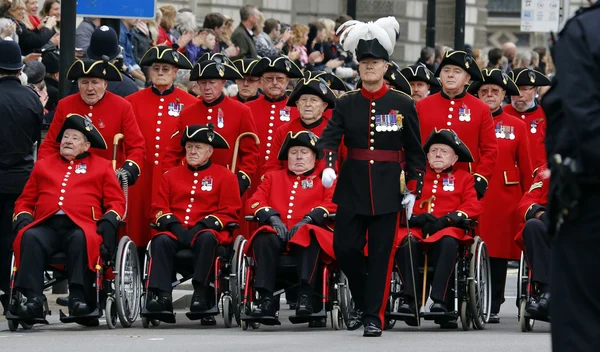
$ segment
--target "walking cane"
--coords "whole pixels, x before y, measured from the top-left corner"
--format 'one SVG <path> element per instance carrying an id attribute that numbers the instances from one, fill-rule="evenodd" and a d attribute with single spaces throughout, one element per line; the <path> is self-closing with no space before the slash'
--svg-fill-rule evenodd
<path id="1" fill-rule="evenodd" d="M 259 146 L 260 142 L 259 138 L 255 133 L 249 132 L 244 132 L 237 137 L 234 147 L 233 157 L 232 160 L 231 169 L 230 169 L 234 174 L 236 168 L 238 152 L 239 152 L 239 148 L 241 139 L 245 137 L 251 137 L 255 140 L 255 144 Z"/>
<path id="2" fill-rule="evenodd" d="M 427 283 L 428 260 L 427 254 L 425 254 L 424 267 L 422 291 L 422 300 L 424 306 L 425 304 L 426 291 Z M 423 208 L 426 203 L 427 205 L 427 213 L 431 213 L 432 211 L 432 205 L 431 207 L 432 202 L 436 199 L 435 195 L 433 195 L 429 198 L 421 201 L 419 207 L 421 209 Z M 425 239 L 429 237 L 428 233 L 425 238 Z"/>
<path id="3" fill-rule="evenodd" d="M 124 138 L 124 135 L 121 133 L 116 133 L 113 139 L 113 149 L 112 162 L 113 170 L 116 170 L 117 154 L 118 145 L 120 141 Z"/>
<path id="4" fill-rule="evenodd" d="M 126 200 L 125 205 L 125 210 L 121 220 L 123 221 L 126 217 L 128 210 L 128 180 L 124 170 L 117 170 L 116 166 L 117 162 L 117 152 L 118 146 L 121 140 L 123 140 L 124 136 L 122 133 L 116 133 L 113 139 L 113 145 L 112 166 L 114 171 L 115 169 L 117 177 L 120 182 Z"/>
<path id="5" fill-rule="evenodd" d="M 420 308 L 417 301 L 416 292 L 416 284 L 414 272 L 414 264 L 412 250 L 411 242 L 412 234 L 409 227 L 408 208 L 404 207 L 405 211 L 406 224 L 408 240 L 407 245 L 408 245 L 410 261 L 411 265 L 411 273 L 413 285 L 413 295 L 415 303 L 416 317 L 419 330 L 420 328 L 420 318 L 419 316 L 420 312 Z M 405 173 L 403 169 L 400 176 L 400 189 L 401 193 L 405 196 L 411 192 L 406 189 Z"/>

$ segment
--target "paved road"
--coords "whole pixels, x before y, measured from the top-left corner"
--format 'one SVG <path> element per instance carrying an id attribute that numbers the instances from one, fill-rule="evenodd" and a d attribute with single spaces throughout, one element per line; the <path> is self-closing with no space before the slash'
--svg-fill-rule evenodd
<path id="1" fill-rule="evenodd" d="M 0 322 L 0 351 L 59 351 L 63 352 L 98 351 L 163 351 L 174 350 L 178 352 L 193 351 L 299 351 L 322 349 L 329 351 L 354 351 L 363 350 L 391 351 L 409 347 L 411 352 L 430 351 L 460 352 L 477 351 L 550 351 L 549 323 L 536 322 L 533 332 L 521 334 L 516 316 L 517 312 L 514 302 L 516 273 L 511 273 L 506 293 L 507 299 L 500 314 L 501 323 L 497 325 L 488 325 L 484 331 L 442 331 L 432 322 L 425 322 L 420 330 L 405 325 L 400 321 L 393 330 L 384 332 L 383 338 L 373 339 L 362 338 L 362 331 L 335 331 L 330 328 L 309 329 L 306 325 L 291 325 L 287 318 L 292 311 L 281 311 L 283 326 L 273 327 L 262 326 L 257 330 L 242 331 L 238 328 L 224 329 L 221 317 L 217 318 L 218 325 L 214 327 L 201 327 L 198 323 L 187 320 L 183 311 L 178 313 L 178 323 L 174 325 L 163 324 L 152 329 L 143 329 L 139 319 L 132 328 L 108 330 L 104 322 L 98 328 L 83 328 L 76 325 L 61 324 L 58 320 L 58 311 L 54 309 L 48 326 L 37 326 L 29 331 L 18 330 L 14 333 L 9 332 L 5 321 Z"/>

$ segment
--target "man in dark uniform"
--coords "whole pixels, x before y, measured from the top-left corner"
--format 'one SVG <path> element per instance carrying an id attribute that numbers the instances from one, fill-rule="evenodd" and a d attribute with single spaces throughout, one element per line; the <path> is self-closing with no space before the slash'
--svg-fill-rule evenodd
<path id="1" fill-rule="evenodd" d="M 43 114 L 43 107 L 38 97 L 33 90 L 22 85 L 18 77 L 23 66 L 21 58 L 21 51 L 17 43 L 10 40 L 0 41 L 0 115 L 3 121 L 0 131 L 0 290 L 4 292 L 0 299 L 5 309 L 8 299 L 9 277 L 13 238 L 12 225 L 12 215 L 15 201 L 22 191 L 33 168 L 34 161 L 33 152 L 33 146 L 35 142 L 40 142 L 41 125 Z"/>
<path id="2" fill-rule="evenodd" d="M 419 125 L 414 103 L 407 94 L 385 87 L 384 78 L 395 39 L 399 26 L 393 16 L 368 24 L 357 22 L 340 26 L 345 50 L 356 51 L 362 83 L 362 89 L 349 92 L 339 98 L 331 118 L 319 141 L 319 145 L 325 152 L 326 168 L 323 172 L 323 184 L 330 188 L 336 178 L 334 169 L 337 157 L 337 150 L 343 137 L 349 155 L 342 165 L 333 200 L 338 206 L 334 238 L 334 252 L 342 269 L 348 278 L 356 308 L 350 315 L 348 330 L 355 330 L 364 324 L 364 336 L 381 336 L 394 256 L 394 238 L 400 219 L 399 214 L 405 206 L 410 217 L 416 197 L 420 196 L 425 167 L 425 155 L 421 145 Z M 384 33 L 362 26 L 378 26 L 396 29 L 388 36 L 377 37 L 375 32 Z M 402 184 L 404 153 L 406 157 L 406 187 L 410 192 L 403 193 Z M 367 232 L 369 233 L 368 260 L 363 256 Z"/>
<path id="3" fill-rule="evenodd" d="M 429 95 L 433 87 L 439 88 L 441 86 L 438 80 L 433 73 L 425 66 L 421 64 L 416 64 L 402 69 L 401 72 L 409 82 L 412 90 L 412 97 L 415 103 Z"/>
<path id="4" fill-rule="evenodd" d="M 573 352 L 600 350 L 600 340 L 597 335 L 600 328 L 600 281 L 597 276 L 600 269 L 600 219 L 597 208 L 600 201 L 599 174 L 600 150 L 600 67 L 597 62 L 600 52 L 600 2 L 595 2 L 590 8 L 581 10 L 567 22 L 553 50 L 556 72 L 551 90 L 545 95 L 542 104 L 548 118 L 546 144 L 551 176 L 549 199 L 550 220 L 549 231 L 557 236 L 552 246 L 550 279 L 552 300 L 558 303 L 550 305 L 550 314 L 552 318 L 552 339 L 553 351 L 558 352 L 568 351 Z"/>

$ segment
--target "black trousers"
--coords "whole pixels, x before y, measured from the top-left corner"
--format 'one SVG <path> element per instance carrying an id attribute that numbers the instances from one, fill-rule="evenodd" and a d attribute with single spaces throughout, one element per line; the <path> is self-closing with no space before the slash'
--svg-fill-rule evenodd
<path id="1" fill-rule="evenodd" d="M 391 271 L 393 266 L 395 249 L 393 245 L 399 219 L 399 212 L 373 216 L 357 214 L 347 208 L 339 207 L 337 212 L 333 246 L 336 257 L 341 269 L 348 278 L 350 289 L 357 309 L 361 309 L 364 313 L 363 318 L 364 323 L 372 323 L 379 327 L 382 327 L 389 290 Z M 368 252 L 368 260 L 364 254 L 367 232 L 369 233 Z"/>
<path id="2" fill-rule="evenodd" d="M 12 217 L 14 210 L 14 204 L 19 195 L 17 194 L 0 194 L 0 290 L 1 290 L 8 294 L 10 285 L 10 273 L 11 269 L 10 266 L 12 255 L 12 244 L 15 237 L 12 230 Z"/>
<path id="3" fill-rule="evenodd" d="M 432 279 L 430 296 L 434 302 L 444 302 L 449 301 L 448 292 L 454 285 L 453 274 L 458 253 L 459 240 L 450 236 L 444 236 L 438 241 L 432 244 L 428 253 L 428 260 L 434 268 Z M 414 302 L 415 288 L 417 295 L 418 304 L 423 306 L 424 302 L 420 302 L 422 295 L 422 283 L 423 275 L 418 269 L 424 265 L 425 255 L 421 245 L 414 236 L 409 243 L 407 236 L 401 244 L 396 253 L 396 261 L 404 286 L 403 291 L 405 296 L 410 302 Z M 411 265 L 411 259 L 409 250 L 412 251 L 413 265 Z M 415 284 L 413 284 L 412 277 L 414 273 Z M 411 274 L 411 266 L 415 270 Z"/>
<path id="4" fill-rule="evenodd" d="M 492 292 L 491 314 L 499 314 L 501 304 L 505 302 L 504 295 L 506 280 L 508 265 L 508 260 L 500 258 L 490 258 L 491 280 Z"/>
<path id="5" fill-rule="evenodd" d="M 597 276 L 600 271 L 600 219 L 598 208 L 600 201 L 600 192 L 584 190 L 575 215 L 565 219 L 552 246 L 550 265 L 550 275 L 552 302 L 550 306 L 550 314 L 552 318 L 552 346 L 554 352 L 577 352 L 600 351 L 600 338 L 598 334 L 600 330 L 600 281 Z"/>
<path id="6" fill-rule="evenodd" d="M 531 271 L 532 281 L 536 283 L 541 284 L 544 288 L 548 286 L 549 282 L 549 268 L 551 241 L 548 232 L 547 226 L 541 221 L 537 219 L 531 219 L 526 222 L 523 232 L 523 238 L 525 246 L 525 256 L 530 267 Z"/>
<path id="7" fill-rule="evenodd" d="M 90 280 L 93 276 L 88 268 L 86 240 L 83 230 L 65 215 L 55 215 L 43 223 L 25 231 L 20 242 L 21 259 L 16 279 L 16 288 L 27 296 L 35 296 L 39 297 L 43 296 L 44 274 L 50 256 L 61 251 L 66 252 L 67 262 L 66 268 L 69 285 L 81 285 L 86 291 L 86 297 L 90 297 L 91 291 L 93 291 Z"/>
<path id="8" fill-rule="evenodd" d="M 167 292 L 172 292 L 172 284 L 176 269 L 175 264 L 175 257 L 177 252 L 184 249 L 191 249 L 165 234 L 153 238 L 151 242 L 152 265 L 149 277 L 149 289 Z M 194 255 L 194 272 L 192 280 L 195 289 L 208 287 L 213 276 L 213 269 L 218 241 L 211 232 L 201 232 L 197 237 L 192 248 Z"/>

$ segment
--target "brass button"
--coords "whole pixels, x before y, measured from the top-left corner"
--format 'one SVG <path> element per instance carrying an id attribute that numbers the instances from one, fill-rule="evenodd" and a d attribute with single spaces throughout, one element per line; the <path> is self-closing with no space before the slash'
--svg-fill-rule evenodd
<path id="1" fill-rule="evenodd" d="M 374 149 L 374 147 L 371 146 L 370 149 L 372 152 Z M 371 162 L 372 164 L 372 161 Z"/>
<path id="2" fill-rule="evenodd" d="M 370 142 L 373 143 L 374 143 L 374 139 L 370 139 Z"/>
<path id="3" fill-rule="evenodd" d="M 374 122 L 375 118 L 374 115 L 373 117 L 372 115 L 371 120 L 373 120 Z"/>
<path id="4" fill-rule="evenodd" d="M 374 113 L 377 111 L 374 109 L 372 109 L 371 112 Z"/>
<path id="5" fill-rule="evenodd" d="M 370 124 L 370 127 L 373 128 L 376 126 L 374 124 Z M 373 133 L 373 132 L 372 131 L 372 133 Z"/>
<path id="6" fill-rule="evenodd" d="M 370 160 L 370 164 L 374 164 L 374 160 Z"/>
<path id="7" fill-rule="evenodd" d="M 372 131 L 371 130 L 370 134 L 373 135 L 376 133 Z"/>

